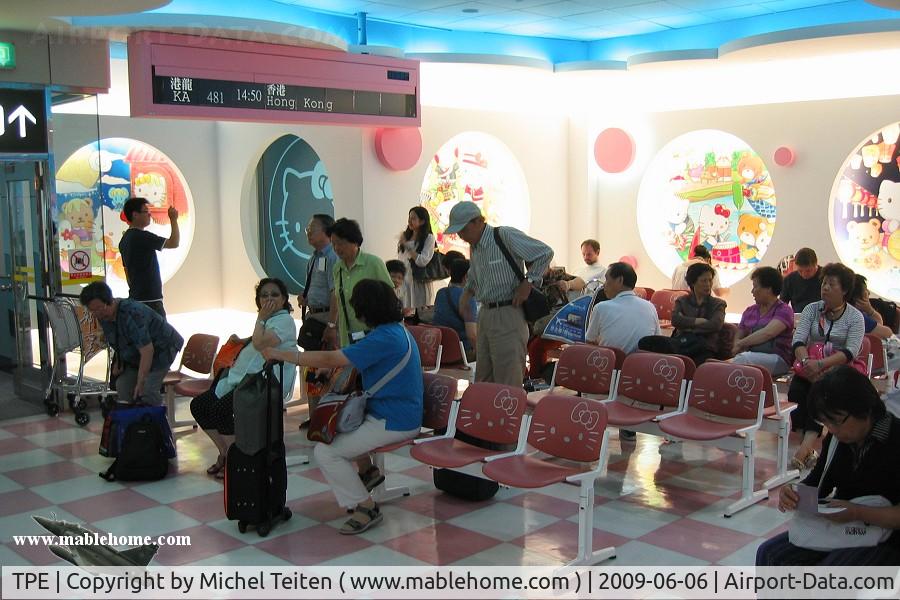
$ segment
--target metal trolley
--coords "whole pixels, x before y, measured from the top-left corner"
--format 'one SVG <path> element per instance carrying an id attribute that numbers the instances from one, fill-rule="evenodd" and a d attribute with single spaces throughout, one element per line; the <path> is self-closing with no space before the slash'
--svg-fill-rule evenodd
<path id="1" fill-rule="evenodd" d="M 53 339 L 54 359 L 48 386 L 45 395 L 45 403 L 47 414 L 51 416 L 57 415 L 61 409 L 59 400 L 64 394 L 75 415 L 75 422 L 83 427 L 91 420 L 87 408 L 87 403 L 83 396 L 99 396 L 101 408 L 105 414 L 107 407 L 107 397 L 115 395 L 115 391 L 108 388 L 111 362 L 110 353 L 107 353 L 105 378 L 101 382 L 85 380 L 84 373 L 85 364 L 106 349 L 107 345 L 98 322 L 89 312 L 70 298 L 59 296 L 49 300 L 42 300 L 43 306 L 49 320 Z M 74 378 L 69 376 L 65 367 L 65 358 L 68 353 L 75 353 L 79 355 L 79 365 L 77 374 Z"/>

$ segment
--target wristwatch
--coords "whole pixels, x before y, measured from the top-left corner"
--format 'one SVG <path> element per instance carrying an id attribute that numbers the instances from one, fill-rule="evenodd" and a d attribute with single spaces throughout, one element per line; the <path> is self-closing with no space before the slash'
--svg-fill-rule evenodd
<path id="1" fill-rule="evenodd" d="M 330 322 L 330 321 L 326 324 L 328 328 L 332 329 L 336 327 L 336 323 L 334 322 Z"/>

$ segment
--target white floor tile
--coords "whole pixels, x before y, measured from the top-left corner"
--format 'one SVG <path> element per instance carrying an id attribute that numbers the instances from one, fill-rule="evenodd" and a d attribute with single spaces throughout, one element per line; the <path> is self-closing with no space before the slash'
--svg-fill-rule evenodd
<path id="1" fill-rule="evenodd" d="M 171 475 L 159 481 L 141 483 L 132 487 L 133 490 L 146 496 L 162 504 L 169 504 L 177 501 L 222 491 L 222 483 L 206 476 L 181 473 L 176 475 Z"/>
<path id="2" fill-rule="evenodd" d="M 635 540 L 633 540 L 616 548 L 616 559 L 609 564 L 615 566 L 696 566 L 709 565 L 707 561 Z"/>
<path id="3" fill-rule="evenodd" d="M 64 459 L 60 456 L 46 449 L 37 449 L 4 455 L 0 461 L 0 472 L 7 472 L 25 468 L 45 465 L 55 463 Z"/>
<path id="4" fill-rule="evenodd" d="M 104 520 L 94 523 L 95 527 L 102 531 L 122 536 L 126 535 L 155 536 L 162 535 L 200 525 L 198 521 L 166 506 L 159 506 Z"/>
<path id="5" fill-rule="evenodd" d="M 290 566 L 290 563 L 280 558 L 265 552 L 253 546 L 247 546 L 226 553 L 214 556 L 192 563 L 192 566 Z"/>
<path id="6" fill-rule="evenodd" d="M 703 467 L 697 467 L 663 480 L 666 484 L 670 484 L 719 496 L 729 496 L 741 490 L 741 473 L 726 473 L 720 470 Z"/>
<path id="7" fill-rule="evenodd" d="M 493 504 L 487 507 L 457 517 L 448 521 L 451 524 L 505 541 L 511 540 L 546 526 L 558 520 L 557 518 L 538 512 L 520 507 L 507 504 Z"/>
<path id="8" fill-rule="evenodd" d="M 509 565 L 536 566 L 559 566 L 561 562 L 556 558 L 538 553 L 513 544 L 503 543 L 455 562 L 454 565 L 486 566 Z"/>
<path id="9" fill-rule="evenodd" d="M 390 549 L 377 546 L 372 546 L 359 551 L 344 555 L 328 561 L 321 563 L 322 565 L 333 566 L 428 566 L 428 563 L 423 562 L 407 555 Z M 383 527 L 380 524 L 378 528 Z"/>
<path id="10" fill-rule="evenodd" d="M 652 509 L 635 503 L 614 500 L 595 507 L 593 524 L 595 528 L 629 538 L 638 538 L 681 518 L 676 515 Z M 577 523 L 579 518 L 575 515 L 567 520 Z"/>
<path id="11" fill-rule="evenodd" d="M 83 476 L 43 485 L 31 488 L 33 492 L 38 494 L 55 504 L 61 504 L 124 489 L 123 485 L 116 482 L 108 482 L 93 474 Z"/>
<path id="12" fill-rule="evenodd" d="M 75 443 L 91 439 L 99 439 L 97 435 L 90 430 L 78 428 L 65 428 L 51 431 L 42 432 L 26 436 L 25 439 L 34 444 L 43 448 L 69 443 Z"/>
<path id="13" fill-rule="evenodd" d="M 791 519 L 791 513 L 782 513 L 775 508 L 766 505 L 764 501 L 744 509 L 729 518 L 724 518 L 724 511 L 729 504 L 733 503 L 735 499 L 726 499 L 714 503 L 687 516 L 692 519 L 744 533 L 757 536 L 762 535 Z"/>

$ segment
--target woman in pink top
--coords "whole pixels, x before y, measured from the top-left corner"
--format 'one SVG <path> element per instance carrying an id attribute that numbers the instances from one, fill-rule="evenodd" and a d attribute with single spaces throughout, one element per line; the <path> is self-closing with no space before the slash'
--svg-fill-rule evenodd
<path id="1" fill-rule="evenodd" d="M 758 366 L 766 369 L 774 376 L 786 373 L 789 369 L 792 356 L 791 343 L 794 326 L 794 315 L 790 306 L 781 301 L 778 297 L 781 291 L 783 279 L 779 271 L 771 267 L 759 267 L 751 275 L 752 287 L 751 292 L 756 302 L 744 311 L 739 326 L 739 331 L 733 347 L 735 363 Z"/>

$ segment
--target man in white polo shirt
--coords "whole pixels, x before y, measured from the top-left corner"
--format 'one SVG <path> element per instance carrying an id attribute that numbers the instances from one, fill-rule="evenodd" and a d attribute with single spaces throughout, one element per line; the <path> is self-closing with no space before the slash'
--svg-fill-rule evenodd
<path id="1" fill-rule="evenodd" d="M 656 308 L 649 302 L 635 295 L 634 290 L 637 278 L 634 268 L 625 263 L 617 262 L 610 264 L 605 274 L 604 291 L 609 300 L 596 304 L 592 310 L 585 336 L 585 340 L 590 343 L 618 348 L 629 354 L 637 350 L 639 340 L 646 336 L 661 334 Z M 634 440 L 636 434 L 632 431 L 620 429 L 620 440 Z"/>
<path id="2" fill-rule="evenodd" d="M 651 303 L 635 295 L 634 290 L 637 278 L 634 268 L 625 263 L 617 262 L 610 264 L 605 276 L 604 291 L 609 300 L 595 305 L 591 314 L 585 336 L 586 341 L 597 344 L 619 348 L 628 354 L 637 350 L 639 340 L 645 336 L 661 334 L 656 309 Z"/>

